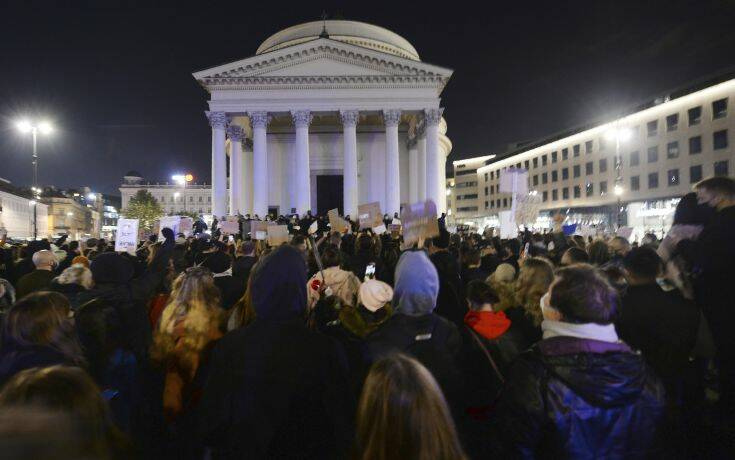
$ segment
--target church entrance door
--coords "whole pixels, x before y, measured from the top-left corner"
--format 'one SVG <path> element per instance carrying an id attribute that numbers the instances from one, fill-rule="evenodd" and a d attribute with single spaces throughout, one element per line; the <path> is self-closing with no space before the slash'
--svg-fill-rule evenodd
<path id="1" fill-rule="evenodd" d="M 341 215 L 343 212 L 343 175 L 316 175 L 317 209 L 318 215 L 326 215 L 328 211 L 335 208 L 339 209 Z"/>

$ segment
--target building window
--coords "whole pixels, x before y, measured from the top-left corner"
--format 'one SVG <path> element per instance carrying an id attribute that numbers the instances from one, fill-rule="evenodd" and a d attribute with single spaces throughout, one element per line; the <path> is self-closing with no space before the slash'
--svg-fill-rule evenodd
<path id="1" fill-rule="evenodd" d="M 490 178 L 492 181 L 495 177 L 494 178 L 495 174 L 495 173 L 496 172 L 492 171 L 490 173 Z"/>
<path id="2" fill-rule="evenodd" d="M 491 209 L 495 207 L 495 202 L 491 200 L 490 203 L 490 207 Z"/>
<path id="3" fill-rule="evenodd" d="M 551 153 L 551 159 L 552 163 L 556 163 L 558 158 L 557 157 L 557 152 L 555 151 Z"/>
<path id="4" fill-rule="evenodd" d="M 593 162 L 588 162 L 585 164 L 586 174 L 587 175 L 592 175 L 593 173 Z"/>
<path id="5" fill-rule="evenodd" d="M 728 143 L 727 130 L 721 130 L 713 133 L 713 149 L 717 150 L 724 149 L 728 147 Z"/>
<path id="6" fill-rule="evenodd" d="M 666 121 L 667 131 L 669 132 L 677 130 L 678 126 L 678 121 L 679 117 L 678 113 L 674 114 L 673 114 L 666 117 Z"/>
<path id="7" fill-rule="evenodd" d="M 202 203 L 203 199 L 202 201 L 202 196 L 199 196 L 198 198 L 198 202 L 201 203 Z"/>
<path id="8" fill-rule="evenodd" d="M 568 168 L 563 168 L 562 171 L 562 180 L 566 180 L 570 177 L 569 176 Z"/>
<path id="9" fill-rule="evenodd" d="M 573 155 L 574 157 L 578 157 L 580 155 L 580 151 L 581 149 L 579 144 L 577 144 L 573 146 Z"/>
<path id="10" fill-rule="evenodd" d="M 559 190 L 555 189 L 553 190 L 552 191 L 552 201 L 557 201 L 558 199 L 558 191 Z"/>
<path id="11" fill-rule="evenodd" d="M 701 106 L 697 106 L 699 107 L 695 107 L 688 110 L 688 122 L 689 126 L 692 126 L 697 125 L 701 122 L 702 108 Z"/>
<path id="12" fill-rule="evenodd" d="M 485 181 L 488 181 L 488 173 L 486 173 L 488 172 L 484 173 L 484 177 Z"/>
<path id="13" fill-rule="evenodd" d="M 538 168 L 538 158 L 533 158 L 532 162 L 533 166 L 533 168 Z"/>
<path id="14" fill-rule="evenodd" d="M 552 182 L 557 182 L 558 178 L 558 171 L 555 170 L 551 172 L 552 176 L 551 175 Z"/>
<path id="15" fill-rule="evenodd" d="M 677 169 L 672 169 L 668 171 L 667 179 L 668 183 L 668 186 L 675 186 L 679 185 L 680 180 L 679 177 L 679 170 Z"/>
<path id="16" fill-rule="evenodd" d="M 580 198 L 581 196 L 581 188 L 579 185 L 575 185 L 573 189 L 573 194 L 574 198 Z"/>
<path id="17" fill-rule="evenodd" d="M 640 165 L 640 156 L 638 151 L 632 151 L 630 155 L 630 165 L 631 167 Z"/>
<path id="18" fill-rule="evenodd" d="M 712 104 L 712 113 L 713 119 L 725 118 L 727 115 L 728 98 L 723 98 L 715 101 Z"/>
<path id="19" fill-rule="evenodd" d="M 547 155 L 545 154 L 543 155 L 542 156 L 542 166 L 546 166 L 548 161 L 547 160 Z"/>
<path id="20" fill-rule="evenodd" d="M 211 203 L 211 196 L 207 196 L 207 202 L 210 203 Z"/>
<path id="21" fill-rule="evenodd" d="M 599 189 L 600 187 L 600 194 L 601 196 L 606 194 L 607 192 L 607 182 L 605 181 L 601 181 L 600 184 Z"/>
<path id="22" fill-rule="evenodd" d="M 640 188 L 640 181 L 639 176 L 631 176 L 631 191 L 638 191 Z"/>
<path id="23" fill-rule="evenodd" d="M 457 176 L 467 175 L 472 174 L 476 174 L 477 170 L 478 169 L 472 169 L 468 170 L 465 170 L 457 172 L 454 174 Z"/>
<path id="24" fill-rule="evenodd" d="M 567 160 L 568 158 L 568 148 L 564 148 L 563 150 L 562 148 L 562 160 Z"/>
<path id="25" fill-rule="evenodd" d="M 605 173 L 607 170 L 607 159 L 600 159 L 599 162 L 599 173 Z"/>
<path id="26" fill-rule="evenodd" d="M 671 159 L 678 158 L 679 156 L 679 150 L 678 141 L 673 141 L 675 142 L 669 142 L 667 145 L 667 158 Z"/>
<path id="27" fill-rule="evenodd" d="M 529 166 L 529 160 L 527 160 L 524 162 L 524 166 L 526 170 L 530 169 Z"/>
<path id="28" fill-rule="evenodd" d="M 658 161 L 658 146 L 653 146 L 648 148 L 647 155 L 647 162 L 649 163 L 653 163 Z"/>
<path id="29" fill-rule="evenodd" d="M 548 200 L 548 193 L 547 191 L 543 191 L 542 196 L 542 200 L 543 202 L 547 202 Z"/>
<path id="30" fill-rule="evenodd" d="M 175 201 L 173 196 L 168 197 L 170 198 L 170 202 L 173 203 Z"/>
<path id="31" fill-rule="evenodd" d="M 489 206 L 489 202 L 487 201 L 485 201 L 485 208 L 486 210 Z"/>
<path id="32" fill-rule="evenodd" d="M 189 202 L 192 203 L 193 203 L 193 196 L 189 196 Z"/>
<path id="33" fill-rule="evenodd" d="M 653 120 L 655 121 L 648 122 L 647 125 L 647 136 L 649 137 L 653 137 L 657 135 L 658 125 L 658 120 Z"/>
<path id="34" fill-rule="evenodd" d="M 488 193 L 489 191 L 487 186 L 485 187 L 484 188 L 485 196 L 486 196 L 490 193 Z"/>
<path id="35" fill-rule="evenodd" d="M 693 184 L 700 181 L 702 178 L 703 173 L 702 172 L 702 166 L 700 165 L 690 166 L 690 183 Z"/>
<path id="36" fill-rule="evenodd" d="M 497 199 L 496 202 L 496 207 L 499 208 L 501 207 L 500 203 L 501 203 L 500 199 Z"/>
<path id="37" fill-rule="evenodd" d="M 545 171 L 543 174 L 542 172 L 542 184 L 547 184 L 548 182 L 548 175 Z"/>
<path id="38" fill-rule="evenodd" d="M 585 150 L 586 154 L 591 154 L 593 150 L 593 141 L 590 140 L 585 142 Z"/>
<path id="39" fill-rule="evenodd" d="M 728 176 L 728 162 L 729 161 L 725 160 L 723 161 L 719 161 L 714 163 L 714 175 L 717 176 L 721 176 L 725 177 Z"/>
<path id="40" fill-rule="evenodd" d="M 532 182 L 534 186 L 538 185 L 538 175 L 534 175 L 532 179 Z"/>
<path id="41" fill-rule="evenodd" d="M 569 189 L 568 187 L 564 187 L 562 190 L 562 198 L 566 200 L 569 199 Z"/>
<path id="42" fill-rule="evenodd" d="M 689 138 L 689 153 L 690 155 L 697 154 L 701 153 L 702 149 L 702 147 L 701 136 L 697 136 Z"/>
<path id="43" fill-rule="evenodd" d="M 658 188 L 658 172 L 653 172 L 655 173 L 650 173 L 648 176 L 648 187 L 649 189 L 653 189 Z"/>
<path id="44" fill-rule="evenodd" d="M 503 207 L 507 207 L 507 198 L 503 198 Z"/>
<path id="45" fill-rule="evenodd" d="M 576 178 L 580 177 L 581 173 L 581 169 L 580 165 L 574 165 L 573 168 L 573 177 Z"/>
<path id="46" fill-rule="evenodd" d="M 587 183 L 586 186 L 586 195 L 587 197 L 591 197 L 594 193 L 594 187 L 592 183 Z"/>

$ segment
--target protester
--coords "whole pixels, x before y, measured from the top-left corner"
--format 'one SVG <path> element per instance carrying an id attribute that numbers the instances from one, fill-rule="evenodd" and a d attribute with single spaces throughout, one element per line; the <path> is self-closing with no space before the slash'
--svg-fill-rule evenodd
<path id="1" fill-rule="evenodd" d="M 320 298 L 319 286 L 323 283 L 329 288 L 341 305 L 345 305 L 355 306 L 358 292 L 360 285 L 360 280 L 351 272 L 340 268 L 342 261 L 341 253 L 337 247 L 329 245 L 325 248 L 321 256 L 323 271 L 316 273 L 309 279 L 307 289 L 308 309 L 313 310 Z"/>
<path id="2" fill-rule="evenodd" d="M 202 262 L 201 266 L 208 269 L 213 276 L 214 282 L 220 294 L 220 307 L 225 310 L 229 310 L 243 295 L 246 287 L 244 280 L 240 277 L 234 277 L 232 271 L 232 258 L 225 253 L 217 251 L 211 254 Z"/>
<path id="3" fill-rule="evenodd" d="M 93 279 L 91 271 L 83 265 L 72 265 L 64 270 L 58 277 L 54 278 L 50 286 L 50 290 L 59 292 L 66 296 L 70 303 L 72 310 L 76 311 L 80 307 L 79 294 L 92 288 L 93 286 Z"/>
<path id="4" fill-rule="evenodd" d="M 467 251 L 464 256 L 464 261 L 461 273 L 461 277 L 463 284 L 463 288 L 466 288 L 469 283 L 474 280 L 479 280 L 484 281 L 491 274 L 481 267 L 481 254 L 479 250 L 472 248 Z"/>
<path id="5" fill-rule="evenodd" d="M 21 277 L 17 282 L 16 295 L 19 299 L 33 292 L 45 290 L 50 286 L 51 282 L 55 276 L 54 270 L 56 266 L 56 259 L 53 253 L 49 250 L 41 250 L 33 254 L 32 259 L 35 269 L 31 272 Z"/>
<path id="6" fill-rule="evenodd" d="M 436 308 L 436 313 L 441 316 L 458 325 L 462 324 L 467 309 L 463 299 L 464 295 L 462 282 L 460 276 L 460 269 L 456 258 L 448 251 L 450 240 L 449 232 L 445 230 L 440 230 L 439 236 L 429 240 L 429 252 L 431 261 L 434 265 L 438 274 L 439 280 L 439 290 Z"/>
<path id="7" fill-rule="evenodd" d="M 17 373 L 25 369 L 61 364 L 77 366 L 84 365 L 85 361 L 74 331 L 73 323 L 69 317 L 71 310 L 68 300 L 62 294 L 54 292 L 40 292 L 31 294 L 17 302 L 9 311 L 3 325 L 2 338 L 2 347 L 0 347 L 0 386 Z"/>
<path id="8" fill-rule="evenodd" d="M 658 452 L 656 442 L 657 431 L 662 417 L 664 392 L 660 383 L 641 357 L 619 340 L 612 321 L 616 313 L 617 299 L 615 291 L 591 266 L 579 264 L 559 270 L 548 292 L 542 299 L 544 339 L 522 355 L 509 373 L 505 390 L 492 417 L 490 442 L 498 457 L 601 458 L 639 458 L 653 456 Z"/>
<path id="9" fill-rule="evenodd" d="M 499 311 L 503 311 L 511 322 L 511 327 L 523 337 L 524 343 L 531 344 L 538 342 L 541 338 L 541 324 L 543 316 L 539 306 L 540 299 L 547 291 L 553 279 L 553 266 L 547 259 L 532 257 L 523 260 L 518 279 L 512 286 L 511 296 L 500 296 Z"/>
<path id="10" fill-rule="evenodd" d="M 589 256 L 585 250 L 577 247 L 569 247 L 563 254 L 560 263 L 562 267 L 580 263 L 589 263 Z"/>
<path id="11" fill-rule="evenodd" d="M 393 354 L 379 360 L 372 366 L 365 382 L 357 413 L 357 425 L 354 458 L 367 460 L 380 459 L 428 459 L 461 460 L 466 458 L 459 441 L 453 420 L 441 390 L 432 374 L 417 360 L 402 354 Z"/>

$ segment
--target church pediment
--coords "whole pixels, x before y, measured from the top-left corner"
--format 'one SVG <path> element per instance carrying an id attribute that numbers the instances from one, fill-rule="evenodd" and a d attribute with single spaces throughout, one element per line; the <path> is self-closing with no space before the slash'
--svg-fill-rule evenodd
<path id="1" fill-rule="evenodd" d="M 346 85 L 350 84 L 373 85 L 387 84 L 432 86 L 443 88 L 453 72 L 448 69 L 328 39 L 318 39 L 312 41 L 262 54 L 224 65 L 194 73 L 194 77 L 208 90 L 239 89 L 246 87 L 289 85 Z"/>

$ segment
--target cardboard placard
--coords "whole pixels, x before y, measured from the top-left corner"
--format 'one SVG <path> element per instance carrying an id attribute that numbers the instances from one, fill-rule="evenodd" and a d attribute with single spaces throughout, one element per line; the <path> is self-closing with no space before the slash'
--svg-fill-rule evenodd
<path id="1" fill-rule="evenodd" d="M 375 234 L 380 235 L 386 232 L 386 226 L 383 224 L 380 225 L 372 229 Z"/>
<path id="2" fill-rule="evenodd" d="M 179 228 L 179 233 L 183 234 L 187 237 L 192 235 L 193 231 L 193 219 L 190 217 L 182 217 L 180 221 Z"/>
<path id="3" fill-rule="evenodd" d="M 404 207 L 401 218 L 403 229 L 404 245 L 409 246 L 422 240 L 440 235 L 437 218 L 437 211 L 436 204 L 431 200 L 426 200 L 428 201 L 415 203 L 409 206 Z"/>
<path id="4" fill-rule="evenodd" d="M 339 212 L 336 208 L 328 211 L 328 217 L 331 230 L 342 233 L 347 227 L 346 222 L 339 216 Z"/>
<path id="5" fill-rule="evenodd" d="M 629 240 L 632 234 L 633 230 L 633 228 L 629 227 L 621 227 L 616 231 L 616 235 L 624 238 L 628 240 Z"/>
<path id="6" fill-rule="evenodd" d="M 239 219 L 238 216 L 226 216 L 226 221 L 229 222 L 238 222 Z"/>
<path id="7" fill-rule="evenodd" d="M 541 196 L 537 194 L 527 194 L 523 195 L 518 195 L 514 198 L 516 202 L 515 220 L 516 224 L 521 225 L 532 226 L 536 223 L 542 204 Z"/>
<path id="8" fill-rule="evenodd" d="M 270 246 L 277 246 L 289 242 L 289 238 L 288 227 L 285 225 L 271 225 L 267 227 L 267 241 Z"/>
<path id="9" fill-rule="evenodd" d="M 499 190 L 501 193 L 528 194 L 528 172 L 524 169 L 511 168 L 503 172 L 500 179 Z"/>
<path id="10" fill-rule="evenodd" d="M 500 238 L 505 239 L 516 238 L 518 235 L 518 231 L 516 223 L 513 220 L 512 211 L 500 211 L 498 214 L 500 225 Z"/>
<path id="11" fill-rule="evenodd" d="M 238 222 L 224 221 L 219 223 L 219 228 L 223 234 L 228 235 L 234 235 L 239 234 L 239 226 Z"/>
<path id="12" fill-rule="evenodd" d="M 115 252 L 127 252 L 131 254 L 135 254 L 138 242 L 138 236 L 139 219 L 130 219 L 118 218 L 115 243 Z"/>
<path id="13" fill-rule="evenodd" d="M 256 240 L 266 240 L 267 238 L 268 226 L 267 222 L 263 221 L 251 221 L 251 239 Z"/>
<path id="14" fill-rule="evenodd" d="M 382 224 L 382 214 L 379 202 L 375 202 L 371 203 L 358 205 L 358 221 L 361 229 L 373 228 Z"/>
<path id="15" fill-rule="evenodd" d="M 170 228 L 173 232 L 175 236 L 178 235 L 181 217 L 179 216 L 164 216 L 159 219 L 159 225 L 158 238 L 161 242 L 164 238 L 161 232 L 162 228 Z"/>

